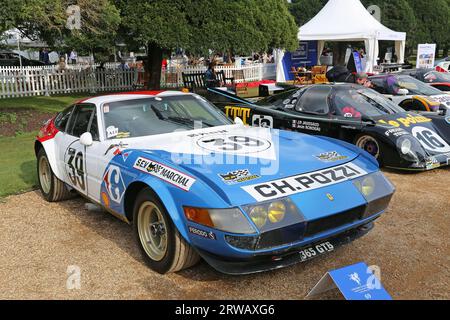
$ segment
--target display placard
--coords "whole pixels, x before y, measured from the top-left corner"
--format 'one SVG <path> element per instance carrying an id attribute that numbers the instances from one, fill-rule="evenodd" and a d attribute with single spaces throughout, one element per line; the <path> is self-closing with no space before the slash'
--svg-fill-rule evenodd
<path id="1" fill-rule="evenodd" d="M 418 44 L 416 68 L 426 68 L 426 69 L 434 67 L 436 50 L 436 44 Z"/>

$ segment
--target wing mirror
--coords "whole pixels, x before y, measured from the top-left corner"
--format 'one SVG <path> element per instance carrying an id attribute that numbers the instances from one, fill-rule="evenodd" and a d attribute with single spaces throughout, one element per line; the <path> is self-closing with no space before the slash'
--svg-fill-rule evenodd
<path id="1" fill-rule="evenodd" d="M 82 134 L 80 138 L 80 143 L 85 146 L 91 146 L 93 143 L 93 138 L 91 133 L 90 132 L 86 132 Z"/>
<path id="2" fill-rule="evenodd" d="M 404 88 L 402 88 L 398 90 L 398 95 L 400 95 L 405 96 L 409 94 L 409 90 Z"/>
<path id="3" fill-rule="evenodd" d="M 234 119 L 234 123 L 238 125 L 244 125 L 244 124 L 241 118 L 237 117 Z"/>

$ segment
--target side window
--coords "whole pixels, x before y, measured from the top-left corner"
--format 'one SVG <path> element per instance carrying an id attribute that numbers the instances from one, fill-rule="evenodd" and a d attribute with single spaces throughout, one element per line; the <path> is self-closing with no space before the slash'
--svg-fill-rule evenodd
<path id="1" fill-rule="evenodd" d="M 415 100 L 407 100 L 399 105 L 407 111 L 428 111 L 422 102 L 419 101 L 414 99 Z"/>
<path id="2" fill-rule="evenodd" d="M 70 106 L 63 111 L 58 114 L 55 119 L 54 124 L 55 122 L 55 127 L 60 131 L 65 132 L 68 120 L 70 119 L 70 114 L 71 116 L 74 107 L 72 106 Z"/>
<path id="3" fill-rule="evenodd" d="M 373 78 L 369 80 L 372 84 L 372 89 L 382 94 L 387 94 L 385 79 L 383 78 Z"/>
<path id="4" fill-rule="evenodd" d="M 92 136 L 94 141 L 99 141 L 99 133 L 98 129 L 97 114 L 98 113 L 94 112 L 94 117 L 93 115 L 92 121 L 90 126 L 89 131 L 90 132 Z"/>
<path id="5" fill-rule="evenodd" d="M 88 131 L 89 125 L 94 113 L 95 109 L 94 105 L 76 105 L 74 109 L 73 114 L 71 118 L 68 126 L 67 133 L 71 135 L 76 137 L 80 137 L 84 133 Z"/>
<path id="6" fill-rule="evenodd" d="M 300 112 L 310 113 L 315 114 L 321 115 L 325 115 L 329 113 L 329 109 L 328 98 L 331 92 L 331 86 L 316 86 L 318 87 L 313 87 L 306 91 L 298 102 L 296 106 L 296 110 Z"/>

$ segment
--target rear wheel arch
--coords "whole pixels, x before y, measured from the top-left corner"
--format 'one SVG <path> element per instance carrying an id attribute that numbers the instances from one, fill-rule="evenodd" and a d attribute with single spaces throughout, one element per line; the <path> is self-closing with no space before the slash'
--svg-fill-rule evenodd
<path id="1" fill-rule="evenodd" d="M 37 140 L 36 139 L 34 146 L 34 147 L 36 158 L 40 150 L 44 148 L 41 142 Z"/>

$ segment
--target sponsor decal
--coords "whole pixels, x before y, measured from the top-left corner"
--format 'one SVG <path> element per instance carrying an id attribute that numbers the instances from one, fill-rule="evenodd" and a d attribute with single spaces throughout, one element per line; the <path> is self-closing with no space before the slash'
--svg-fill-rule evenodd
<path id="1" fill-rule="evenodd" d="M 105 113 L 109 113 L 110 111 L 110 109 L 109 104 L 105 104 L 103 107 L 103 112 Z"/>
<path id="2" fill-rule="evenodd" d="M 106 171 L 103 177 L 103 181 L 105 184 L 106 190 L 108 194 L 110 199 L 114 202 L 120 204 L 126 190 L 124 181 L 123 180 L 120 168 L 112 164 Z"/>
<path id="3" fill-rule="evenodd" d="M 107 138 L 112 138 L 117 136 L 119 132 L 119 129 L 118 128 L 113 126 L 109 126 L 106 130 Z"/>
<path id="4" fill-rule="evenodd" d="M 193 134 L 189 134 L 188 137 L 192 138 L 202 136 L 211 135 L 215 135 L 231 133 L 229 131 L 225 130 L 219 130 L 217 131 L 205 132 Z"/>
<path id="5" fill-rule="evenodd" d="M 341 155 L 335 151 L 331 151 L 333 152 L 329 152 L 323 153 L 315 157 L 318 158 L 320 160 L 324 162 L 334 162 L 344 160 L 348 158 L 349 157 Z"/>
<path id="6" fill-rule="evenodd" d="M 125 163 L 130 155 L 131 155 L 132 151 L 129 151 L 122 153 L 122 158 Z"/>
<path id="7" fill-rule="evenodd" d="M 231 185 L 248 181 L 260 178 L 260 176 L 251 174 L 249 170 L 248 169 L 244 169 L 242 170 L 238 170 L 229 172 L 225 174 L 219 174 L 219 176 L 222 180 L 225 183 Z"/>
<path id="8" fill-rule="evenodd" d="M 362 176 L 368 174 L 365 170 L 353 163 L 342 165 L 313 172 L 280 179 L 264 183 L 240 187 L 258 201 L 264 201 L 288 196 L 304 192 L 329 186 Z"/>
<path id="9" fill-rule="evenodd" d="M 326 194 L 327 198 L 331 201 L 334 201 L 334 198 L 332 194 L 328 193 Z"/>
<path id="10" fill-rule="evenodd" d="M 319 132 L 321 131 L 320 124 L 316 122 L 307 121 L 299 120 L 292 120 L 292 128 L 296 129 L 314 131 Z"/>
<path id="11" fill-rule="evenodd" d="M 111 144 L 105 152 L 104 155 L 106 156 L 111 150 L 115 150 L 113 152 L 114 155 L 119 155 L 123 152 L 121 150 L 128 146 L 127 144 L 123 144 L 122 142 L 118 144 Z"/>
<path id="12" fill-rule="evenodd" d="M 133 168 L 142 172 L 149 174 L 169 183 L 185 191 L 189 191 L 192 186 L 196 180 L 192 177 L 181 172 L 175 169 L 160 163 L 156 161 L 150 160 L 139 156 L 134 164 Z"/>
<path id="13" fill-rule="evenodd" d="M 431 122 L 433 120 L 420 115 L 413 115 L 409 114 L 405 117 L 401 117 L 394 120 L 384 121 L 386 120 L 379 120 L 379 123 L 383 124 L 387 124 L 396 127 L 396 128 L 404 126 L 405 127 L 409 127 L 414 124 L 425 123 Z"/>
<path id="14" fill-rule="evenodd" d="M 404 135 L 408 135 L 408 132 L 405 130 L 401 128 L 396 128 L 394 129 L 386 130 L 385 135 L 389 137 L 390 136 L 399 137 Z"/>
<path id="15" fill-rule="evenodd" d="M 432 157 L 426 160 L 426 169 L 428 170 L 432 170 L 440 167 L 440 163 L 439 162 L 436 158 Z"/>
<path id="16" fill-rule="evenodd" d="M 190 233 L 208 239 L 212 240 L 216 240 L 216 235 L 211 231 L 206 231 L 190 226 L 188 228 Z"/>
<path id="17" fill-rule="evenodd" d="M 252 122 L 252 126 L 268 128 L 273 128 L 273 117 L 269 116 L 261 115 L 253 115 Z"/>
<path id="18" fill-rule="evenodd" d="M 450 152 L 450 146 L 434 131 L 428 128 L 420 126 L 412 128 L 412 134 L 421 144 L 425 149 L 434 153 L 445 153 Z"/>
<path id="19" fill-rule="evenodd" d="M 234 119 L 238 117 L 242 119 L 243 123 L 248 126 L 248 120 L 250 116 L 251 109 L 249 108 L 233 106 L 225 106 L 225 112 L 227 117 L 229 117 L 234 120 Z"/>

